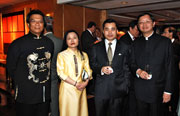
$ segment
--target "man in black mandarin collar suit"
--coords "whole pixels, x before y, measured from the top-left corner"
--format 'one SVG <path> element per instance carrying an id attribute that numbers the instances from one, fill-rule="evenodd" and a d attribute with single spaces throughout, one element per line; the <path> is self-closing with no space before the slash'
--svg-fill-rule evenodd
<path id="1" fill-rule="evenodd" d="M 98 43 L 93 46 L 90 55 L 90 63 L 91 67 L 96 74 L 97 74 L 95 86 L 95 98 L 96 116 L 121 116 L 122 111 L 122 102 L 124 98 L 125 94 L 126 96 L 128 92 L 129 82 L 129 75 L 130 75 L 128 66 L 129 46 L 123 42 L 119 43 L 118 43 L 116 39 L 118 30 L 117 29 L 117 22 L 112 19 L 108 19 L 104 21 L 103 26 L 103 31 L 105 39 L 105 40 Z M 108 62 L 110 61 L 108 56 L 109 52 L 108 53 L 109 45 L 107 45 L 111 42 L 112 43 L 111 47 L 112 53 L 112 62 Z M 110 63 L 111 65 L 108 64 Z"/>
<path id="2" fill-rule="evenodd" d="M 137 75 L 137 76 L 134 81 L 135 93 L 137 100 L 137 102 L 138 116 L 164 116 L 164 111 L 163 110 L 164 104 L 162 103 L 166 103 L 170 101 L 172 90 L 172 58 L 173 60 L 171 41 L 167 38 L 159 35 L 154 32 L 153 29 L 155 25 L 155 23 L 154 19 L 152 15 L 148 13 L 144 13 L 138 17 L 138 24 L 139 28 L 142 33 L 142 37 L 136 39 L 133 44 L 132 50 L 134 54 L 133 53 L 132 62 L 133 60 L 136 65 L 131 65 L 133 70 Z"/>

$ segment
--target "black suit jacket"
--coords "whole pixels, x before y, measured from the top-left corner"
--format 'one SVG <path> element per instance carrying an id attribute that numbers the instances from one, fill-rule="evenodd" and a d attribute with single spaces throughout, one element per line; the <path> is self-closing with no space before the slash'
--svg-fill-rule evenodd
<path id="1" fill-rule="evenodd" d="M 131 45 L 133 41 L 130 36 L 128 32 L 120 38 L 120 41 L 122 41 L 127 44 L 130 45 Z"/>
<path id="2" fill-rule="evenodd" d="M 173 78 L 174 76 L 173 80 L 174 78 L 173 82 L 173 86 L 176 93 L 177 92 L 179 91 L 179 87 L 180 73 L 179 67 L 180 57 L 180 42 L 177 40 L 175 40 L 172 44 L 173 51 L 174 63 L 173 67 L 174 71 L 173 75 L 174 73 Z"/>
<path id="3" fill-rule="evenodd" d="M 123 96 L 127 94 L 129 85 L 129 70 L 128 65 L 129 51 L 129 47 L 127 44 L 121 43 L 117 43 L 116 46 L 114 56 L 112 62 L 113 73 L 109 75 L 103 74 L 105 75 L 101 75 L 101 70 L 103 66 L 107 66 L 108 62 L 108 59 L 105 47 L 105 41 L 101 41 L 93 46 L 92 49 L 90 56 L 90 63 L 91 67 L 96 74 L 97 74 L 95 86 L 95 95 L 96 97 L 100 97 L 102 100 L 103 98 L 106 99 L 115 98 Z"/>
<path id="4" fill-rule="evenodd" d="M 96 38 L 94 38 L 88 30 L 87 30 L 83 32 L 81 36 L 81 38 L 82 50 L 88 54 L 89 57 L 89 52 L 91 48 L 96 40 Z"/>
<path id="5" fill-rule="evenodd" d="M 153 103 L 162 102 L 162 97 L 164 92 L 168 92 L 172 93 L 172 68 L 173 56 L 171 43 L 170 39 L 167 38 L 154 33 L 150 38 L 149 36 L 149 40 L 145 40 L 145 38 L 143 37 L 138 38 L 134 41 L 132 50 L 133 52 L 133 57 L 132 61 L 136 63 L 136 65 L 132 65 L 132 68 L 135 74 L 138 68 L 145 70 L 144 69 L 146 64 L 150 64 L 150 69 L 152 73 L 152 79 L 150 80 L 145 80 L 137 77 L 135 80 L 134 84 L 135 88 L 135 94 L 137 99 L 149 103 Z"/>
<path id="6" fill-rule="evenodd" d="M 129 45 L 132 45 L 133 43 L 133 41 L 128 32 L 126 34 L 122 36 L 119 40 L 121 42 L 123 42 Z M 133 74 L 131 70 L 130 69 L 131 73 L 130 78 L 130 84 L 131 82 L 130 86 L 130 90 L 133 90 L 134 92 L 134 77 L 137 76 Z"/>

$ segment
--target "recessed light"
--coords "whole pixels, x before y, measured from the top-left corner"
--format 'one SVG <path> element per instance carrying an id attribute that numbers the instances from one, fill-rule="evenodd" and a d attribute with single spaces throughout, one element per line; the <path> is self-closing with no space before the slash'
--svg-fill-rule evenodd
<path id="1" fill-rule="evenodd" d="M 128 4 L 128 2 L 126 1 L 122 1 L 121 4 L 124 5 Z"/>
<path id="2" fill-rule="evenodd" d="M 49 13 L 47 14 L 45 15 L 47 16 L 51 16 L 51 14 Z"/>

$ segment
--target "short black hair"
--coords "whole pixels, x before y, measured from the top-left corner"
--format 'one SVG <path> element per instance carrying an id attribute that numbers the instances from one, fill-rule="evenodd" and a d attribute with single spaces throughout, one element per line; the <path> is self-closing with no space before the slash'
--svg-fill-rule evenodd
<path id="1" fill-rule="evenodd" d="M 103 30 L 104 28 L 106 23 L 115 23 L 117 30 L 118 28 L 118 23 L 113 19 L 106 19 L 103 23 Z"/>
<path id="2" fill-rule="evenodd" d="M 81 47 L 79 46 L 81 46 L 80 37 L 78 33 L 76 32 L 78 31 L 72 30 L 68 30 L 67 32 L 66 30 L 64 37 L 62 50 L 60 51 L 66 50 L 68 47 L 67 42 L 66 42 L 68 34 L 72 32 L 73 32 L 77 35 L 79 42 L 78 47 L 77 45 L 77 49 L 80 51 L 83 61 L 84 59 L 84 58 Z"/>
<path id="3" fill-rule="evenodd" d="M 137 27 L 137 20 L 133 20 L 129 23 L 129 26 L 127 27 L 131 28 L 129 27 L 134 28 L 136 25 Z"/>
<path id="4" fill-rule="evenodd" d="M 94 26 L 96 27 L 96 23 L 92 21 L 91 20 L 88 24 L 87 28 L 92 28 L 90 27 Z"/>
<path id="5" fill-rule="evenodd" d="M 139 21 L 139 19 L 143 16 L 147 15 L 151 18 L 152 22 L 155 22 L 155 19 L 153 15 L 147 12 L 140 14 L 137 19 L 138 23 Z"/>
<path id="6" fill-rule="evenodd" d="M 26 22 L 29 23 L 30 23 L 30 17 L 34 14 L 38 14 L 42 16 L 43 17 L 44 27 L 46 27 L 45 18 L 45 16 L 42 11 L 41 11 L 37 9 L 33 9 L 35 10 L 31 10 L 28 14 L 26 18 Z"/>

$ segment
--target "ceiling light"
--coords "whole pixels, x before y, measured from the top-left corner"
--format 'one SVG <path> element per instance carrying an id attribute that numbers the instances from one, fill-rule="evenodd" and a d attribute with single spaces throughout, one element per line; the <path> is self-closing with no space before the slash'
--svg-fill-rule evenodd
<path id="1" fill-rule="evenodd" d="M 122 1 L 121 4 L 124 5 L 128 4 L 128 2 L 126 1 Z"/>

